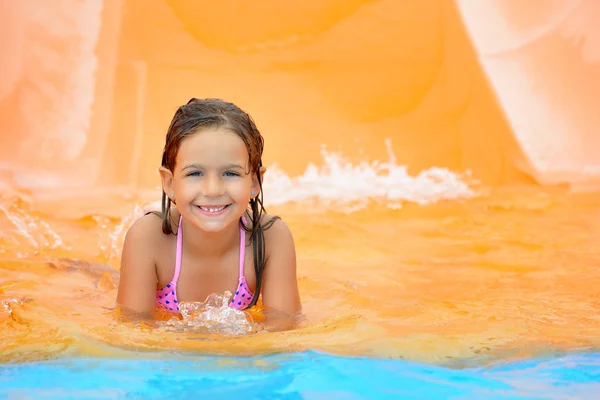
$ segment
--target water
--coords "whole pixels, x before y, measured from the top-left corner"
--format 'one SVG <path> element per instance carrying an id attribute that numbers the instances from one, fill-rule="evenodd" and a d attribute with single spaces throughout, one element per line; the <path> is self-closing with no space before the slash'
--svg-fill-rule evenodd
<path id="1" fill-rule="evenodd" d="M 248 397 L 266 393 L 273 398 L 385 398 L 392 396 L 518 398 L 588 398 L 597 388 L 600 333 L 599 259 L 600 195 L 596 193 L 572 193 L 564 189 L 515 186 L 494 189 L 470 183 L 464 196 L 427 202 L 401 201 L 368 191 L 349 202 L 340 188 L 337 195 L 316 190 L 301 202 L 276 201 L 269 211 L 282 216 L 295 234 L 298 256 L 298 277 L 305 315 L 298 328 L 284 332 L 225 335 L 199 330 L 169 330 L 126 321 L 114 306 L 120 245 L 127 227 L 145 210 L 155 206 L 158 191 L 125 194 L 103 193 L 101 202 L 89 203 L 89 194 L 74 193 L 69 196 L 5 196 L 2 202 L 2 252 L 0 256 L 0 330 L 1 394 L 21 398 L 23 389 L 52 398 L 118 396 L 158 397 L 167 390 L 182 396 L 192 390 L 223 394 L 248 389 Z M 418 179 L 405 186 L 406 193 L 416 193 L 423 184 Z M 318 180 L 340 179 L 323 167 Z M 464 179 L 449 175 L 448 180 Z"/>
<path id="2" fill-rule="evenodd" d="M 455 370 L 406 361 L 336 356 L 311 351 L 300 353 L 244 358 L 191 357 L 184 355 L 161 354 L 159 359 L 145 359 L 132 355 L 126 359 L 75 358 L 53 361 L 0 366 L 0 398 L 40 398 L 73 399 L 122 398 L 199 398 L 226 399 L 239 397 L 249 399 L 371 399 L 379 398 L 428 399 L 470 399 L 474 398 L 497 399 L 552 399 L 595 398 L 600 388 L 600 353 L 562 356 L 551 360 L 537 360 L 484 367 Z"/>
<path id="3" fill-rule="evenodd" d="M 202 397 L 291 398 L 597 398 L 600 331 L 600 209 L 598 144 L 598 45 L 594 1 L 538 4 L 492 2 L 486 8 L 473 1 L 368 2 L 305 1 L 290 7 L 281 2 L 262 2 L 231 13 L 231 5 L 159 0 L 63 2 L 59 3 L 13 2 L 2 7 L 1 40 L 0 121 L 0 398 Z M 251 112 L 266 139 L 265 203 L 270 212 L 281 216 L 294 232 L 304 316 L 294 330 L 265 333 L 258 308 L 246 316 L 218 308 L 182 324 L 163 318 L 158 326 L 132 321 L 114 307 L 121 245 L 126 230 L 141 213 L 159 204 L 157 168 L 165 132 L 176 106 L 193 97 L 215 96 L 234 101 Z"/>

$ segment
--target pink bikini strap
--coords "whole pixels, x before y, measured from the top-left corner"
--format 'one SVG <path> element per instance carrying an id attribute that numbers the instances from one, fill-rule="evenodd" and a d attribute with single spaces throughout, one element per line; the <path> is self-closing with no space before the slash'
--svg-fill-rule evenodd
<path id="1" fill-rule="evenodd" d="M 182 253 L 182 218 L 180 215 L 177 237 L 176 260 L 175 270 L 172 282 L 177 283 L 181 267 Z M 241 223 L 240 225 L 240 253 L 239 270 L 239 274 L 240 280 L 244 275 L 245 248 L 245 242 L 246 232 Z M 242 216 L 242 220 L 245 225 L 246 219 Z"/>
<path id="2" fill-rule="evenodd" d="M 240 252 L 239 271 L 239 275 L 240 281 L 244 276 L 244 272 L 245 250 L 245 237 L 246 232 L 241 223 L 240 224 Z M 242 221 L 245 225 L 246 219 L 242 216 Z"/>
<path id="3" fill-rule="evenodd" d="M 178 229 L 177 236 L 176 261 L 175 270 L 172 282 L 176 283 L 178 280 L 179 275 L 181 266 L 182 254 L 182 217 L 180 216 Z"/>

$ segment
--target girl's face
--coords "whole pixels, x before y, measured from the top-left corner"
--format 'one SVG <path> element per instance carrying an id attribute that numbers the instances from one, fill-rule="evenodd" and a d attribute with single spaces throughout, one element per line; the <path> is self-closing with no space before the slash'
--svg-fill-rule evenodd
<path id="1" fill-rule="evenodd" d="M 160 169 L 165 191 L 169 196 L 173 192 L 177 208 L 183 218 L 206 232 L 218 232 L 237 222 L 248 206 L 250 198 L 258 196 L 259 186 L 255 174 L 247 174 L 249 167 L 249 155 L 243 140 L 236 134 L 227 129 L 217 128 L 199 131 L 183 140 L 177 153 L 175 166 L 172 174 L 167 170 Z"/>

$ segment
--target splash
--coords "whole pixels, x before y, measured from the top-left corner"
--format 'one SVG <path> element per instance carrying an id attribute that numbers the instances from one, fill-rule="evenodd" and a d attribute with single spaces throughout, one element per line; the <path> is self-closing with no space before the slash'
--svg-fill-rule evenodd
<path id="1" fill-rule="evenodd" d="M 444 200 L 466 199 L 475 196 L 475 192 L 469 187 L 470 172 L 460 175 L 443 168 L 435 167 L 423 171 L 415 176 L 409 175 L 407 167 L 397 164 L 391 146 L 391 139 L 386 139 L 388 160 L 384 162 L 376 161 L 370 162 L 364 161 L 354 165 L 340 153 L 330 152 L 322 147 L 321 153 L 324 163 L 320 168 L 312 164 L 308 165 L 304 174 L 292 179 L 274 165 L 267 170 L 264 181 L 265 203 L 271 205 L 308 201 L 323 206 L 345 206 L 341 211 L 351 212 L 365 207 L 372 202 L 384 203 L 391 208 L 400 208 L 403 202 L 411 202 L 421 204 L 430 204 Z"/>
<path id="2" fill-rule="evenodd" d="M 170 320 L 160 323 L 160 326 L 168 330 L 181 331 L 181 330 L 202 333 L 214 333 L 237 336 L 257 332 L 261 329 L 260 324 L 256 323 L 251 315 L 242 311 L 229 307 L 231 301 L 232 295 L 231 291 L 226 291 L 223 295 L 215 294 L 210 294 L 204 302 L 184 302 L 178 303 L 183 320 L 173 316 Z"/>
<path id="3" fill-rule="evenodd" d="M 265 174 L 264 189 L 264 199 L 266 207 L 299 204 L 303 212 L 322 213 L 330 211 L 349 213 L 361 210 L 373 205 L 397 209 L 408 203 L 427 205 L 442 201 L 454 201 L 466 199 L 479 195 L 471 188 L 476 183 L 469 173 L 459 174 L 443 168 L 435 167 L 425 170 L 414 176 L 410 175 L 406 166 L 398 165 L 389 139 L 385 142 L 389 158 L 385 161 L 374 161 L 350 162 L 343 154 L 329 151 L 325 148 L 321 149 L 322 161 L 319 165 L 308 164 L 303 175 L 291 177 L 275 165 L 270 166 Z M 65 257 L 65 249 L 71 256 L 80 247 L 77 237 L 66 237 L 61 234 L 62 226 L 58 222 L 48 223 L 33 207 L 29 199 L 6 195 L 0 199 L 0 257 L 4 254 L 16 254 L 19 259 L 34 256 Z M 129 193 L 132 208 L 115 214 L 95 212 L 87 215 L 94 223 L 91 228 L 101 256 L 101 261 L 109 264 L 118 262 L 125 234 L 134 221 L 149 211 L 161 209 L 159 186 L 152 190 Z M 112 223 L 114 216 L 120 221 L 116 226 Z M 121 197 L 114 202 L 121 202 Z"/>
<path id="4" fill-rule="evenodd" d="M 32 299 L 24 297 L 18 298 L 10 297 L 0 301 L 0 323 L 10 318 L 14 318 L 15 307 L 22 307 L 26 303 L 32 302 Z M 2 292 L 2 287 L 0 287 L 0 295 Z"/>
<path id="5" fill-rule="evenodd" d="M 472 178 L 470 170 L 460 174 L 444 168 L 434 167 L 422 171 L 416 176 L 409 175 L 407 166 L 397 164 L 396 159 L 391 147 L 391 139 L 386 139 L 386 145 L 388 156 L 388 161 L 363 161 L 353 165 L 342 153 L 329 151 L 324 147 L 320 150 L 324 163 L 320 166 L 309 163 L 303 175 L 291 178 L 275 164 L 268 167 L 263 181 L 264 201 L 267 206 L 276 206 L 294 203 L 309 203 L 311 212 L 320 212 L 334 210 L 349 213 L 363 209 L 374 203 L 381 204 L 393 209 L 401 208 L 404 202 L 426 205 L 448 200 L 465 200 L 479 195 L 471 186 L 480 183 Z M 161 206 L 160 201 L 155 201 L 137 210 L 134 217 L 151 210 L 160 210 Z"/>
<path id="6" fill-rule="evenodd" d="M 0 254 L 11 253 L 22 259 L 37 255 L 41 252 L 58 249 L 65 246 L 61 237 L 47 222 L 45 222 L 41 217 L 34 214 L 29 204 L 21 199 L 17 199 L 13 204 L 0 201 L 0 226 L 2 226 L 2 232 L 0 232 L 0 242 L 2 245 L 0 249 Z"/>
<path id="7" fill-rule="evenodd" d="M 12 305 L 15 304 L 22 306 L 22 305 L 29 300 L 25 299 L 9 298 L 9 299 L 4 300 L 0 301 L 0 312 L 3 312 L 8 314 L 12 313 L 13 309 L 12 310 Z"/>

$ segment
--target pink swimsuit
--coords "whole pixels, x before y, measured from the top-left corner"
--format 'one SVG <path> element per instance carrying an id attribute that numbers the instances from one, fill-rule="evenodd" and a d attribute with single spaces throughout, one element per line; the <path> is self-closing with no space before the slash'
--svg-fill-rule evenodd
<path id="1" fill-rule="evenodd" d="M 179 311 L 177 293 L 177 284 L 181 267 L 182 251 L 182 220 L 180 216 L 177 238 L 176 262 L 174 275 L 170 283 L 156 292 L 156 304 L 157 308 L 161 308 L 168 311 Z M 248 286 L 244 275 L 245 245 L 245 231 L 240 223 L 240 250 L 239 273 L 239 280 L 237 289 L 229 306 L 238 309 L 242 309 L 247 306 L 251 302 L 253 295 Z M 241 219 L 245 222 L 244 218 Z"/>

